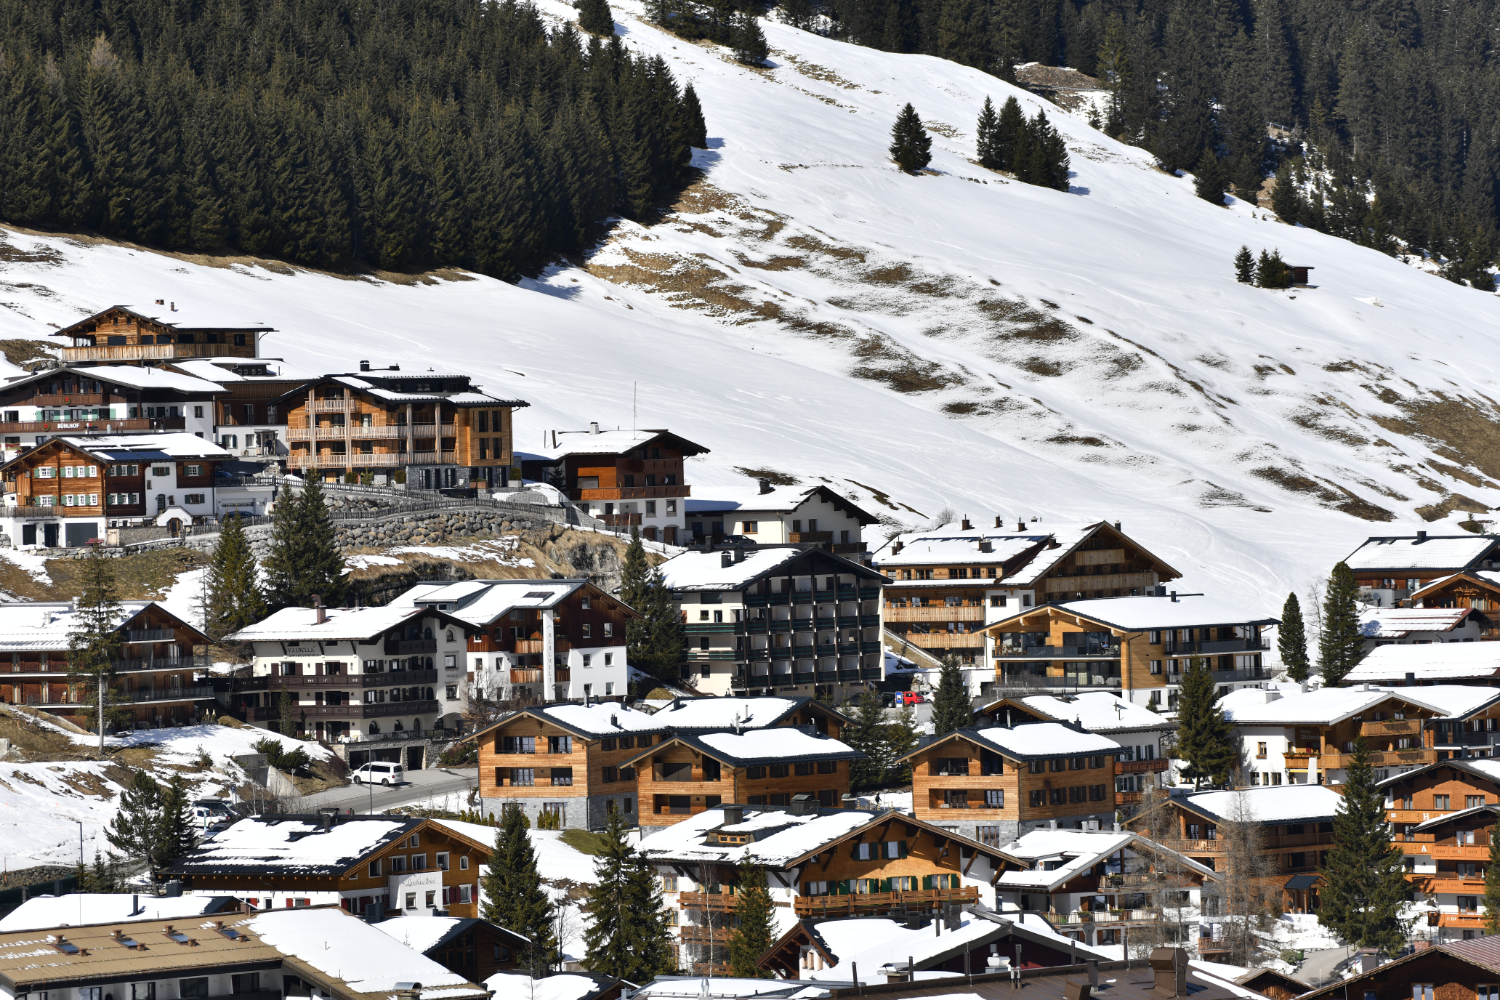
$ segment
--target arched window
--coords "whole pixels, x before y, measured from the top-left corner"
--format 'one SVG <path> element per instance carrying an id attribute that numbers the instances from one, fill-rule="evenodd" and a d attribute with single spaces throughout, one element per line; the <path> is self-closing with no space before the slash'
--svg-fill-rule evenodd
<path id="1" fill-rule="evenodd" d="M 380 727 L 378 722 L 370 722 L 368 729 L 368 733 L 371 735 L 375 735 L 381 733 Z"/>
<path id="2" fill-rule="evenodd" d="M 433 657 L 427 657 L 425 663 L 427 669 L 435 669 L 435 661 Z"/>
<path id="3" fill-rule="evenodd" d="M 393 727 L 393 731 L 398 732 L 403 731 L 403 723 L 399 720 L 395 720 Z"/>
<path id="4" fill-rule="evenodd" d="M 431 627 L 424 628 L 424 633 L 423 638 L 429 639 L 433 638 L 433 631 Z"/>
<path id="5" fill-rule="evenodd" d="M 455 641 L 454 632 L 450 628 L 446 633 L 446 641 L 451 642 Z"/>

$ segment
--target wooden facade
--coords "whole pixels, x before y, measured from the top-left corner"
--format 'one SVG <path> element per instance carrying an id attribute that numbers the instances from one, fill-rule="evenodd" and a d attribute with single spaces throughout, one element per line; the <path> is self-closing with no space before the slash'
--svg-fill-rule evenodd
<path id="1" fill-rule="evenodd" d="M 199 426 L 210 426 L 216 397 L 225 391 L 215 385 L 200 380 L 201 391 L 165 386 L 143 388 L 113 376 L 108 372 L 85 367 L 54 369 L 0 387 L 0 432 L 9 451 L 35 442 L 37 435 L 78 434 L 118 434 L 155 431 L 184 431 L 192 418 L 202 420 Z"/>
<path id="2" fill-rule="evenodd" d="M 623 664 L 626 647 L 626 631 L 629 621 L 640 616 L 635 611 L 591 583 L 585 582 L 552 608 L 553 652 L 564 657 L 576 647 L 595 650 L 591 655 L 618 655 Z M 542 609 L 536 608 L 512 608 L 468 636 L 468 651 L 472 654 L 505 653 L 510 663 L 508 682 L 520 698 L 547 698 L 543 683 L 544 631 L 547 626 Z M 557 666 L 556 680 L 560 683 L 572 681 L 571 667 Z M 617 692 L 591 691 L 591 698 L 623 697 L 624 686 Z"/>
<path id="3" fill-rule="evenodd" d="M 1415 607 L 1432 608 L 1471 608 L 1471 619 L 1478 622 L 1481 640 L 1500 640 L 1500 583 L 1471 573 L 1458 573 L 1440 580 L 1414 592 L 1411 596 L 1411 602 Z"/>
<path id="4" fill-rule="evenodd" d="M 498 972 L 515 970 L 529 943 L 524 936 L 482 919 L 461 921 L 436 944 L 422 953 L 450 971 L 465 977 L 468 981 L 482 983 Z M 383 927 L 388 933 L 392 927 Z"/>
<path id="5" fill-rule="evenodd" d="M 1483 901 L 1491 844 L 1497 833 L 1497 810 L 1494 791 L 1480 790 L 1479 795 L 1490 805 L 1486 808 L 1461 809 L 1414 826 L 1403 824 L 1396 843 L 1408 861 L 1407 878 L 1416 893 L 1435 898 L 1439 908 L 1426 914 L 1426 925 L 1484 934 L 1485 920 Z M 1473 792 L 1472 782 L 1450 781 L 1434 783 L 1444 796 L 1466 795 Z M 1426 794 L 1415 792 L 1416 805 L 1425 804 Z"/>
<path id="6" fill-rule="evenodd" d="M 1259 822 L 1260 851 L 1266 858 L 1270 879 L 1280 878 L 1284 883 L 1286 875 L 1318 871 L 1322 867 L 1334 842 L 1332 814 L 1289 822 Z M 1221 817 L 1196 808 L 1182 798 L 1172 797 L 1156 807 L 1167 811 L 1173 836 L 1159 841 L 1162 846 L 1222 873 L 1227 867 L 1229 843 L 1225 835 L 1226 822 Z M 1126 822 L 1133 827 L 1149 823 L 1150 817 L 1139 815 Z"/>
<path id="7" fill-rule="evenodd" d="M 155 309 L 137 309 L 122 305 L 109 308 L 52 334 L 53 336 L 70 338 L 71 344 L 62 348 L 63 361 L 120 364 L 154 364 L 173 359 L 216 357 L 258 357 L 260 335 L 273 331 L 271 327 L 248 322 L 241 325 L 206 325 L 176 311 L 175 304 L 158 301 Z"/>

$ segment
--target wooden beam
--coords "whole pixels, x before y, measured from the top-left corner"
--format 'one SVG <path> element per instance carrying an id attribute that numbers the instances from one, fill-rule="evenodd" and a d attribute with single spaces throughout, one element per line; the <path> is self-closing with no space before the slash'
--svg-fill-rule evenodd
<path id="1" fill-rule="evenodd" d="M 970 869 L 979 855 L 980 851 L 970 848 L 971 853 L 968 861 L 963 870 L 962 875 L 967 876 Z M 961 846 L 961 856 L 963 849 Z"/>

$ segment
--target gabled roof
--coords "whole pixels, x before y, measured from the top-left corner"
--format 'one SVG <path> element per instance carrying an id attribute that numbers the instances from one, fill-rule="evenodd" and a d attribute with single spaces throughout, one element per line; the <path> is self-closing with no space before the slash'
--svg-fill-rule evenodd
<path id="1" fill-rule="evenodd" d="M 1249 970 L 1232 981 L 1236 984 L 1262 993 L 1268 987 L 1276 986 L 1290 991 L 1294 996 L 1308 992 L 1312 987 L 1273 968 L 1266 967 Z"/>
<path id="2" fill-rule="evenodd" d="M 421 914 L 400 916 L 379 921 L 374 926 L 397 941 L 418 952 L 425 954 L 461 936 L 476 927 L 485 926 L 513 940 L 516 946 L 524 948 L 530 944 L 525 936 L 479 918 L 460 918 Z"/>
<path id="3" fill-rule="evenodd" d="M 191 895 L 164 897 L 101 893 L 70 893 L 57 896 L 47 895 L 31 897 L 0 919 L 0 933 L 67 927 L 72 925 L 159 920 L 186 920 L 237 908 L 238 900 L 231 896 Z"/>
<path id="4" fill-rule="evenodd" d="M 215 461 L 231 459 L 231 453 L 214 443 L 190 433 L 166 433 L 161 434 L 117 436 L 59 437 L 50 439 L 19 455 L 3 465 L 0 469 L 33 463 L 36 459 L 65 446 L 90 457 L 103 464 L 127 462 L 174 461 L 196 459 Z"/>
<path id="5" fill-rule="evenodd" d="M 223 385 L 240 383 L 265 384 L 278 382 L 304 384 L 318 377 L 317 373 L 295 369 L 277 359 L 226 357 L 212 358 L 178 358 L 163 363 L 158 370 L 171 370 Z M 268 373 L 264 375 L 243 373 L 263 369 Z"/>
<path id="6" fill-rule="evenodd" d="M 1387 608 L 1365 607 L 1359 611 L 1359 633 L 1365 639 L 1402 639 L 1416 632 L 1447 632 L 1463 625 L 1471 612 L 1471 608 L 1409 608 L 1401 607 Z"/>
<path id="7" fill-rule="evenodd" d="M 46 369 L 15 379 L 4 384 L 5 389 L 22 388 L 34 383 L 56 381 L 62 376 L 73 375 L 134 389 L 160 389 L 197 397 L 224 394 L 227 390 L 213 381 L 192 375 L 171 371 L 163 367 L 123 365 L 106 365 L 88 366 L 71 365 L 58 368 Z"/>
<path id="8" fill-rule="evenodd" d="M 1469 808 L 1441 815 L 1416 824 L 1415 828 L 1416 832 L 1426 832 L 1452 822 L 1461 822 L 1472 819 L 1492 819 L 1500 814 L 1500 805 L 1488 804 Z"/>
<path id="9" fill-rule="evenodd" d="M 1417 777 L 1435 769 L 1447 767 L 1459 770 L 1484 780 L 1490 781 L 1500 785 L 1500 758 L 1481 758 L 1465 757 L 1440 761 L 1407 770 L 1377 783 L 1376 788 L 1387 788 Z"/>
<path id="10" fill-rule="evenodd" d="M 275 329 L 258 321 L 248 320 L 216 313 L 211 309 L 184 304 L 180 310 L 173 305 L 114 305 L 66 327 L 54 331 L 50 336 L 72 336 L 95 331 L 83 331 L 83 327 L 97 324 L 100 319 L 117 310 L 158 325 L 180 331 L 221 330 L 240 332 L 269 332 Z"/>
<path id="11" fill-rule="evenodd" d="M 1375 982 L 1373 977 L 1379 975 L 1382 983 L 1403 984 L 1415 979 L 1422 982 L 1422 963 L 1444 963 L 1446 959 L 1454 958 L 1482 969 L 1488 974 L 1487 978 L 1500 975 L 1500 935 L 1491 935 L 1472 939 L 1432 943 L 1429 947 L 1402 956 L 1380 966 L 1372 972 L 1355 975 L 1301 995 L 1298 1000 L 1322 997 L 1333 998 L 1335 991 L 1341 1000 L 1355 990 L 1362 992 L 1363 984 Z"/>
<path id="12" fill-rule="evenodd" d="M 678 735 L 644 750 L 624 763 L 631 764 L 656 754 L 675 744 L 687 747 L 710 758 L 735 767 L 773 763 L 864 759 L 866 755 L 831 737 L 812 735 L 793 727 L 778 726 L 741 733 L 722 732 L 697 735 Z"/>
<path id="13" fill-rule="evenodd" d="M 1020 620 L 1050 613 L 1101 626 L 1106 630 L 1137 632 L 1220 625 L 1277 625 L 1280 620 L 1269 617 L 1256 617 L 1254 612 L 1240 605 L 1221 601 L 1201 595 L 1182 595 L 1174 598 L 1165 596 L 1140 596 L 1088 599 L 1063 602 L 1047 602 L 1018 612 L 983 628 L 980 632 L 993 633 L 1015 630 L 1014 623 Z"/>
<path id="14" fill-rule="evenodd" d="M 325 830 L 322 816 L 261 816 L 242 818 L 165 866 L 165 874 L 195 876 L 252 874 L 274 876 L 340 876 L 376 852 L 419 829 L 426 820 L 392 816 L 341 816 Z"/>
<path id="15" fill-rule="evenodd" d="M 1471 570 L 1457 573 L 1435 580 L 1426 586 L 1411 593 L 1410 600 L 1415 603 L 1425 600 L 1429 596 L 1446 589 L 1453 584 L 1467 583 L 1477 586 L 1493 593 L 1500 593 L 1500 573 L 1492 570 Z"/>
<path id="16" fill-rule="evenodd" d="M 1343 561 L 1354 573 L 1368 575 L 1385 571 L 1395 574 L 1424 571 L 1431 572 L 1456 572 L 1476 567 L 1500 540 L 1494 536 L 1468 534 L 1453 536 L 1429 535 L 1425 531 L 1419 536 L 1371 536 Z"/>
<path id="17" fill-rule="evenodd" d="M 776 488 L 764 493 L 747 490 L 739 493 L 721 492 L 714 498 L 685 500 L 685 510 L 690 515 L 705 515 L 718 512 L 740 514 L 755 513 L 790 514 L 814 498 L 820 498 L 838 508 L 845 508 L 863 525 L 878 523 L 879 518 L 865 511 L 848 499 L 823 484 L 809 488 L 798 486 Z"/>
<path id="18" fill-rule="evenodd" d="M 1257 786 L 1229 791 L 1210 791 L 1172 795 L 1169 801 L 1192 813 L 1219 823 L 1236 821 L 1239 804 L 1243 801 L 1247 820 L 1262 825 L 1275 825 L 1332 821 L 1342 802 L 1342 795 L 1332 788 L 1322 785 L 1285 785 L 1281 786 Z"/>
<path id="19" fill-rule="evenodd" d="M 617 597 L 608 594 L 587 580 L 581 579 L 548 579 L 472 580 L 456 582 L 421 582 L 394 598 L 388 607 L 425 607 L 447 612 L 475 626 L 485 627 L 506 616 L 513 609 L 537 610 L 556 608 L 581 589 L 593 590 L 595 600 L 616 604 L 629 615 L 637 614 Z"/>
<path id="20" fill-rule="evenodd" d="M 1064 722 L 1021 723 L 1013 728 L 995 726 L 976 729 L 964 728 L 943 735 L 923 738 L 916 748 L 898 759 L 903 762 L 916 755 L 941 748 L 945 743 L 961 740 L 1019 762 L 1066 757 L 1118 753 L 1122 745 L 1106 736 L 1089 732 L 1081 727 Z"/>
<path id="21" fill-rule="evenodd" d="M 279 610 L 261 621 L 233 633 L 229 638 L 238 642 L 269 641 L 300 642 L 304 641 L 337 642 L 355 640 L 368 642 L 392 629 L 400 628 L 410 621 L 433 617 L 443 626 L 461 629 L 466 633 L 473 631 L 474 626 L 456 616 L 427 607 L 404 607 L 393 606 L 323 609 L 325 621 L 319 625 L 317 619 L 319 608 L 292 607 Z"/>
<path id="22" fill-rule="evenodd" d="M 1345 683 L 1399 681 L 1410 673 L 1417 680 L 1442 680 L 1483 679 L 1500 677 L 1500 642 L 1448 642 L 1446 643 L 1390 644 L 1378 646 L 1372 650 L 1345 675 Z"/>
<path id="23" fill-rule="evenodd" d="M 1052 893 L 1074 878 L 1086 873 L 1109 856 L 1123 850 L 1168 857 L 1188 871 L 1204 879 L 1222 881 L 1222 876 L 1210 868 L 1139 834 L 1128 831 L 1094 831 L 1040 829 L 1029 832 L 1003 846 L 1005 854 L 1025 866 L 1020 870 L 1007 870 L 1000 875 L 996 887 L 1018 888 Z M 1051 870 L 1041 866 L 1055 862 L 1057 866 Z"/>
<path id="24" fill-rule="evenodd" d="M 70 645 L 68 635 L 77 627 L 78 615 L 72 602 L 0 602 L 0 652 L 67 649 Z M 208 637 L 195 627 L 172 613 L 166 606 L 154 601 L 120 601 L 117 629 L 123 630 L 148 610 L 165 617 L 173 623 L 173 628 L 186 632 L 194 643 L 208 643 Z"/>
<path id="25" fill-rule="evenodd" d="M 658 568 L 667 587 L 674 592 L 723 591 L 743 590 L 764 578 L 787 575 L 789 565 L 802 558 L 819 566 L 815 574 L 829 573 L 850 574 L 872 582 L 885 583 L 886 579 L 880 572 L 819 548 L 802 545 L 766 545 L 727 548 L 689 549 L 660 564 Z"/>
<path id="26" fill-rule="evenodd" d="M 553 724 L 577 737 L 589 739 L 626 735 L 723 732 L 735 729 L 756 730 L 777 726 L 802 709 L 846 723 L 852 721 L 834 709 L 806 696 L 788 697 L 757 697 L 725 696 L 675 700 L 653 714 L 626 706 L 608 702 L 583 705 L 564 703 L 522 709 L 465 738 L 474 739 L 523 717 L 529 717 Z"/>
<path id="27" fill-rule="evenodd" d="M 1396 702 L 1427 710 L 1440 717 L 1446 714 L 1442 706 L 1421 700 L 1428 688 L 1419 687 L 1394 689 L 1357 687 L 1339 688 L 1326 687 L 1302 693 L 1294 693 L 1284 697 L 1275 697 L 1279 692 L 1262 689 L 1240 689 L 1222 697 L 1219 704 L 1226 718 L 1235 725 L 1333 725 L 1369 711 L 1386 702 Z"/>
<path id="28" fill-rule="evenodd" d="M 975 716 L 1000 718 L 1007 708 L 1012 708 L 1024 716 L 1029 715 L 1039 721 L 1072 722 L 1091 732 L 1108 734 L 1153 731 L 1175 731 L 1179 724 L 1147 708 L 1123 699 L 1111 692 L 1085 692 L 1070 696 L 1039 695 L 1000 699 L 975 710 Z"/>
<path id="29" fill-rule="evenodd" d="M 708 453 L 709 449 L 686 439 L 666 429 L 643 429 L 629 431 L 615 430 L 552 432 L 550 440 L 556 443 L 526 454 L 527 458 L 552 462 L 565 457 L 585 455 L 618 455 L 651 445 L 681 451 L 685 457 Z"/>
<path id="30" fill-rule="evenodd" d="M 407 389 L 386 388 L 373 379 L 378 377 L 383 380 L 384 376 L 372 372 L 355 374 L 329 374 L 309 380 L 277 398 L 277 402 L 314 391 L 318 386 L 331 383 L 388 403 L 428 403 L 443 402 L 458 406 L 522 408 L 530 405 L 525 400 L 507 399 L 481 392 L 476 388 L 458 392 L 434 391 L 426 392 Z M 469 376 L 445 375 L 429 372 L 412 372 L 409 377 L 433 380 L 467 378 Z"/>

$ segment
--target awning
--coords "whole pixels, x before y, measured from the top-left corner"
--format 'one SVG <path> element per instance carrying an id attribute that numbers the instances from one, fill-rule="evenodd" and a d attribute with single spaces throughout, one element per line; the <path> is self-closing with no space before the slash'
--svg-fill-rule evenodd
<path id="1" fill-rule="evenodd" d="M 1285 884 L 1284 888 L 1290 890 L 1303 890 L 1312 888 L 1320 881 L 1321 875 L 1314 873 L 1312 874 L 1300 874 L 1292 876 Z"/>

